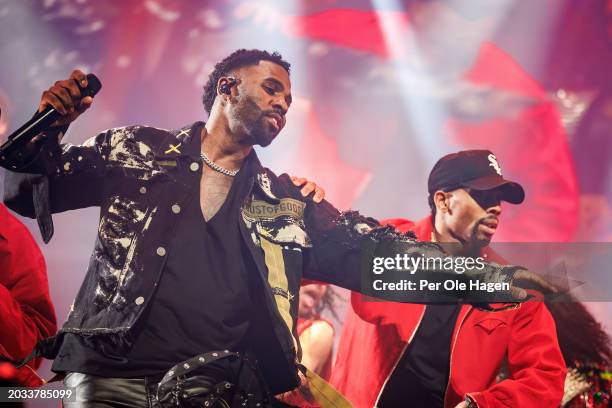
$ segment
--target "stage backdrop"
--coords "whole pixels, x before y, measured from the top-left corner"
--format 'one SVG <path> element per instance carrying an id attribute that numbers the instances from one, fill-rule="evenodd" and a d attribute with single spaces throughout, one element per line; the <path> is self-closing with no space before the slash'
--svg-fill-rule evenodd
<path id="1" fill-rule="evenodd" d="M 610 138 L 580 138 L 581 121 L 595 100 L 608 96 L 606 72 L 610 72 L 609 7 L 606 1 L 581 2 L 558 0 L 523 2 L 507 0 L 450 1 L 426 0 L 402 1 L 320 0 L 298 1 L 76 0 L 0 0 L 0 140 L 33 115 L 42 91 L 77 68 L 97 74 L 104 85 L 92 108 L 72 125 L 65 141 L 78 144 L 108 128 L 136 124 L 174 129 L 207 117 L 201 102 L 202 88 L 214 64 L 238 48 L 257 48 L 279 51 L 292 65 L 293 100 L 286 127 L 271 147 L 257 150 L 264 164 L 276 172 L 308 177 L 327 189 L 327 198 L 341 209 L 355 208 L 374 218 L 399 217 L 418 219 L 428 215 L 426 179 L 435 161 L 446 153 L 469 148 L 486 148 L 495 152 L 505 177 L 522 183 L 528 196 L 521 206 L 504 205 L 496 241 L 534 242 L 612 239 L 610 224 Z M 54 216 L 56 234 L 50 244 L 42 246 L 48 263 L 50 287 L 62 322 L 84 275 L 95 238 L 99 209 L 90 208 Z M 607 303 L 592 306 L 602 319 L 611 314 Z M 585 204 L 595 229 L 583 229 Z M 35 222 L 24 220 L 38 238 Z M 589 196 L 580 186 L 590 180 Z M 602 117 L 609 119 L 610 110 L 603 109 Z M 589 157 L 599 154 L 595 164 Z"/>

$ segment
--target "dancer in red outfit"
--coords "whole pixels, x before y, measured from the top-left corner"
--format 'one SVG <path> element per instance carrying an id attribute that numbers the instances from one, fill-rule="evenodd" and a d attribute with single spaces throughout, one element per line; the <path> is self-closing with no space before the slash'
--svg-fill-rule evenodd
<path id="1" fill-rule="evenodd" d="M 4 205 L 0 204 L 0 355 L 16 360 L 26 357 L 33 349 L 38 340 L 51 336 L 57 330 L 55 313 L 49 294 L 45 262 L 39 248 L 26 227 L 10 214 Z M 0 375 L 4 381 L 25 386 L 41 386 L 44 382 L 34 371 L 40 364 L 40 360 L 35 360 L 16 371 L 10 363 L 0 363 Z"/>
<path id="2" fill-rule="evenodd" d="M 385 408 L 398 406 L 431 407 L 558 407 L 561 401 L 566 369 L 558 344 L 554 321 L 543 302 L 532 301 L 521 304 L 495 304 L 480 308 L 472 305 L 421 305 L 368 301 L 354 293 L 342 335 L 331 381 L 356 407 L 376 407 Z M 443 157 L 430 173 L 429 187 L 432 216 L 417 222 L 401 219 L 388 220 L 398 231 L 415 233 L 420 241 L 459 242 L 459 251 L 464 255 L 479 255 L 498 262 L 504 261 L 487 247 L 496 230 L 501 212 L 500 199 L 519 204 L 524 196 L 521 186 L 503 179 L 496 157 L 490 151 L 465 151 Z M 496 384 L 496 377 L 506 357 L 510 377 Z"/>

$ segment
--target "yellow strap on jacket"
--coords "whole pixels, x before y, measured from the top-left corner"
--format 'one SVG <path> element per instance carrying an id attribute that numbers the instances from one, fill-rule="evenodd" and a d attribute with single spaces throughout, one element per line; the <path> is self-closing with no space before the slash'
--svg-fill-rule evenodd
<path id="1" fill-rule="evenodd" d="M 353 406 L 347 399 L 330 384 L 318 375 L 307 368 L 305 375 L 308 381 L 310 392 L 314 399 L 320 406 L 322 408 L 352 408 Z"/>

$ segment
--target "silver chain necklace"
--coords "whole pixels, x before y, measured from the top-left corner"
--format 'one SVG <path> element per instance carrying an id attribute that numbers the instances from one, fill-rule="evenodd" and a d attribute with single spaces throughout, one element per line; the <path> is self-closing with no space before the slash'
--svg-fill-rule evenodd
<path id="1" fill-rule="evenodd" d="M 206 164 L 212 169 L 222 174 L 232 177 L 237 176 L 235 175 L 239 172 L 239 168 L 238 170 L 229 170 L 222 167 L 216 164 L 211 160 L 210 160 L 204 152 L 201 152 L 201 157 Z"/>

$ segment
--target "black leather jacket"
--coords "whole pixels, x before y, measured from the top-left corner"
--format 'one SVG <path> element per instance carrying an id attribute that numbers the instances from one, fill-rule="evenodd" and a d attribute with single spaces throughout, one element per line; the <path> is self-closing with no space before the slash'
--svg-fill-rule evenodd
<path id="1" fill-rule="evenodd" d="M 187 187 L 189 177 L 201 177 L 200 132 L 204 123 L 199 122 L 179 130 L 172 131 L 140 126 L 111 129 L 79 145 L 47 143 L 35 159 L 26 165 L 13 164 L 13 169 L 22 173 L 6 173 L 5 202 L 13 210 L 27 217 L 38 216 L 45 238 L 49 240 L 51 231 L 50 214 L 90 206 L 102 207 L 97 238 L 86 276 L 60 334 L 65 332 L 78 333 L 91 339 L 103 338 L 118 346 L 130 347 L 132 338 L 130 330 L 144 311 L 163 272 L 174 230 L 184 204 L 196 191 Z M 241 234 L 261 277 L 266 313 L 270 320 L 271 349 L 259 360 L 272 392 L 281 392 L 295 387 L 298 380 L 296 366 L 299 350 L 296 326 L 299 287 L 302 278 L 325 282 L 361 292 L 362 271 L 384 242 L 390 248 L 418 255 L 435 256 L 444 253 L 434 244 L 416 242 L 412 237 L 395 233 L 392 229 L 379 227 L 375 221 L 353 212 L 341 213 L 325 201 L 319 204 L 303 197 L 286 174 L 278 177 L 262 166 L 253 151 L 247 160 L 252 178 L 239 215 Z M 510 280 L 512 269 L 489 264 L 479 278 L 492 282 Z M 448 276 L 444 271 L 424 271 L 411 277 Z M 411 301 L 410 294 L 401 300 Z M 470 279 L 467 273 L 460 279 Z"/>

